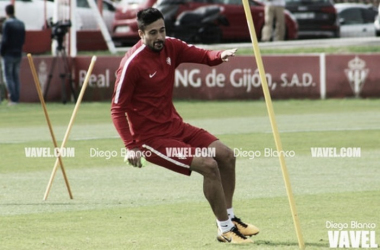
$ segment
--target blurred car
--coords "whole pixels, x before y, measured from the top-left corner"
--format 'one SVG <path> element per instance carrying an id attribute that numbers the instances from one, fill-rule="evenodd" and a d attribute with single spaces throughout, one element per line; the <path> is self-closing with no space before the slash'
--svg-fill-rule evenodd
<path id="1" fill-rule="evenodd" d="M 15 16 L 19 19 L 23 21 L 27 30 L 40 30 L 44 28 L 47 21 L 52 18 L 54 9 L 54 2 L 51 0 L 46 1 L 46 16 L 44 16 L 45 2 L 44 0 L 15 0 Z M 88 4 L 87 0 L 77 0 L 77 8 L 76 15 L 75 19 L 78 30 L 90 30 L 97 29 L 98 26 L 94 15 Z M 108 29 L 111 31 L 115 13 L 115 8 L 113 3 L 109 0 L 103 0 L 103 11 L 102 15 Z M 12 2 L 9 0 L 0 0 L 0 18 L 5 16 L 5 6 Z"/>
<path id="2" fill-rule="evenodd" d="M 158 1 L 156 0 L 120 0 L 117 5 L 116 8 L 115 19 L 118 20 L 124 20 L 136 18 L 137 14 L 137 12 L 141 10 L 146 8 L 151 7 Z"/>
<path id="3" fill-rule="evenodd" d="M 372 37 L 376 36 L 376 28 L 374 23 L 377 15 L 378 15 L 378 10 L 371 5 L 362 4 L 354 3 L 342 3 L 338 4 L 334 4 L 338 12 L 339 19 L 341 30 L 341 37 Z"/>
<path id="4" fill-rule="evenodd" d="M 80 20 L 80 28 L 83 30 L 93 30 L 98 29 L 98 25 L 92 10 L 89 5 L 87 0 L 77 0 L 77 20 Z M 108 30 L 110 33 L 112 30 L 113 22 L 115 17 L 116 7 L 114 3 L 110 0 L 102 0 L 102 12 L 101 14 Z M 97 0 L 94 1 L 97 2 Z"/>
<path id="5" fill-rule="evenodd" d="M 340 27 L 337 12 L 334 6 L 333 0 L 285 0 L 286 4 L 285 8 L 291 12 L 296 18 L 298 22 L 299 30 L 298 32 L 299 38 L 313 38 L 330 37 L 328 38 L 336 37 L 340 37 Z"/>
<path id="6" fill-rule="evenodd" d="M 380 17 L 379 13 L 376 17 L 376 18 L 374 22 L 376 32 L 376 36 L 380 36 Z"/>
<path id="7" fill-rule="evenodd" d="M 122 43 L 126 42 L 135 43 L 138 39 L 137 29 L 138 31 L 136 18 L 139 11 L 146 8 L 151 7 L 155 4 L 157 0 L 121 0 L 116 8 L 115 16 L 112 29 L 112 38 L 114 41 L 118 41 Z"/>
<path id="8" fill-rule="evenodd" d="M 376 36 L 380 36 L 380 4 L 378 7 L 378 14 L 375 19 L 374 23 L 376 31 Z"/>
<path id="9" fill-rule="evenodd" d="M 173 15 L 176 18 L 186 11 L 192 11 L 207 6 L 219 6 L 221 10 L 220 14 L 225 17 L 229 24 L 228 26 L 224 25 L 220 25 L 222 42 L 235 41 L 250 41 L 250 36 L 243 6 L 241 0 L 197 0 L 193 1 L 181 0 L 173 0 L 169 1 L 163 0 L 158 1 L 152 0 L 136 0 L 126 5 L 120 4 L 116 10 L 114 25 L 112 36 L 113 40 L 123 45 L 131 45 L 139 40 L 136 16 L 137 12 L 145 8 L 154 6 L 164 12 L 167 10 L 174 11 Z M 261 38 L 261 31 L 264 25 L 264 4 L 253 0 L 249 0 L 256 33 L 258 40 Z M 298 25 L 296 20 L 292 14 L 287 11 L 285 12 L 286 26 L 286 40 L 298 39 Z"/>

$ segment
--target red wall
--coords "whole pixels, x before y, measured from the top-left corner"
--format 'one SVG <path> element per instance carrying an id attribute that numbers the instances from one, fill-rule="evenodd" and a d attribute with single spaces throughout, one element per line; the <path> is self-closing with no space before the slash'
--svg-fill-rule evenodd
<path id="1" fill-rule="evenodd" d="M 37 31 L 27 31 L 25 35 L 25 43 L 23 47 L 23 51 L 27 53 L 40 54 L 50 51 L 51 51 L 51 32 L 50 28 L 45 30 Z"/>
<path id="2" fill-rule="evenodd" d="M 41 54 L 51 52 L 51 29 L 44 29 L 46 30 L 32 31 L 30 30 L 26 31 L 25 43 L 23 49 L 24 53 Z M 108 48 L 106 43 L 100 31 L 98 30 L 92 30 L 94 31 L 88 30 L 90 31 L 77 31 L 77 51 L 86 51 L 107 50 Z"/>
<path id="3" fill-rule="evenodd" d="M 325 55 L 325 67 L 320 68 L 320 55 L 297 55 L 263 56 L 263 62 L 270 91 L 273 99 L 301 98 L 309 98 L 316 99 L 324 96 L 321 92 L 321 87 L 326 90 L 325 96 L 329 98 L 358 97 L 380 97 L 380 72 L 377 68 L 380 60 L 380 54 Z M 252 56 L 239 56 L 233 58 L 227 63 L 214 67 L 192 64 L 182 64 L 177 68 L 175 84 L 174 97 L 178 99 L 257 99 L 262 98 L 263 94 L 255 60 Z M 111 99 L 115 78 L 115 72 L 119 64 L 121 57 L 110 57 L 98 57 L 85 93 L 83 101 L 99 101 Z M 27 59 L 24 58 L 21 68 L 21 79 L 22 85 L 21 102 L 37 102 L 38 98 Z M 53 73 L 46 101 L 61 101 L 63 96 L 62 81 L 60 77 L 60 72 L 64 72 L 62 61 L 58 59 Z M 83 56 L 73 59 L 73 70 L 72 74 L 76 88 L 76 92 L 79 92 L 78 85 L 82 86 L 91 58 L 90 56 Z M 48 81 L 53 61 L 52 57 L 38 57 L 34 58 L 35 66 L 39 74 L 40 82 L 45 85 Z M 64 89 L 69 96 L 71 92 L 67 81 Z M 325 76 L 320 74 L 325 70 Z"/>

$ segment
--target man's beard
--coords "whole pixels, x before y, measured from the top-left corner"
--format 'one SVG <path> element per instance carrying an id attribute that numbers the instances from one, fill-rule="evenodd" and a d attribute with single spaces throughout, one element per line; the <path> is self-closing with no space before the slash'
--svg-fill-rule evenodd
<path id="1" fill-rule="evenodd" d="M 162 50 L 164 46 L 164 41 L 155 41 L 157 42 L 153 42 L 153 44 L 151 48 L 152 50 L 158 52 Z"/>

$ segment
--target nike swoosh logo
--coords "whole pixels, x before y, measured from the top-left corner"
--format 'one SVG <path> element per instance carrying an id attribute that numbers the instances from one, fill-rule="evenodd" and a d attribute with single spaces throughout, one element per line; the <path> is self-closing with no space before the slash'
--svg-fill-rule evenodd
<path id="1" fill-rule="evenodd" d="M 222 235 L 222 236 L 226 241 L 231 242 L 233 240 L 230 238 L 226 237 Z"/>
<path id="2" fill-rule="evenodd" d="M 157 72 L 158 71 L 154 72 L 153 74 L 149 74 L 150 79 L 151 78 L 155 76 Z"/>

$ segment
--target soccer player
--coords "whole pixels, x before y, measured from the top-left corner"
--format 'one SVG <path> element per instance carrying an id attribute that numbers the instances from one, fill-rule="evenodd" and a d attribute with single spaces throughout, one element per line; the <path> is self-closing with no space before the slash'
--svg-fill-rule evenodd
<path id="1" fill-rule="evenodd" d="M 251 243 L 253 242 L 248 236 L 259 234 L 259 229 L 253 225 L 243 222 L 233 214 L 233 197 L 235 186 L 235 158 L 232 150 L 226 146 L 214 136 L 204 130 L 185 123 L 174 107 L 172 99 L 176 66 L 182 63 L 199 63 L 214 66 L 226 61 L 235 54 L 236 49 L 220 51 L 212 51 L 201 49 L 174 38 L 166 37 L 165 25 L 162 13 L 153 7 L 138 12 L 137 17 L 140 40 L 124 56 L 117 71 L 117 75 L 111 108 L 112 120 L 128 151 L 127 157 L 129 163 L 136 167 L 141 167 L 141 156 L 145 156 L 147 161 L 182 174 L 190 175 L 193 170 L 204 177 L 203 188 L 205 197 L 208 201 L 215 216 L 218 228 L 217 238 L 220 242 L 235 243 Z M 196 150 L 211 148 L 215 154 L 208 157 L 202 157 L 196 156 Z"/>

